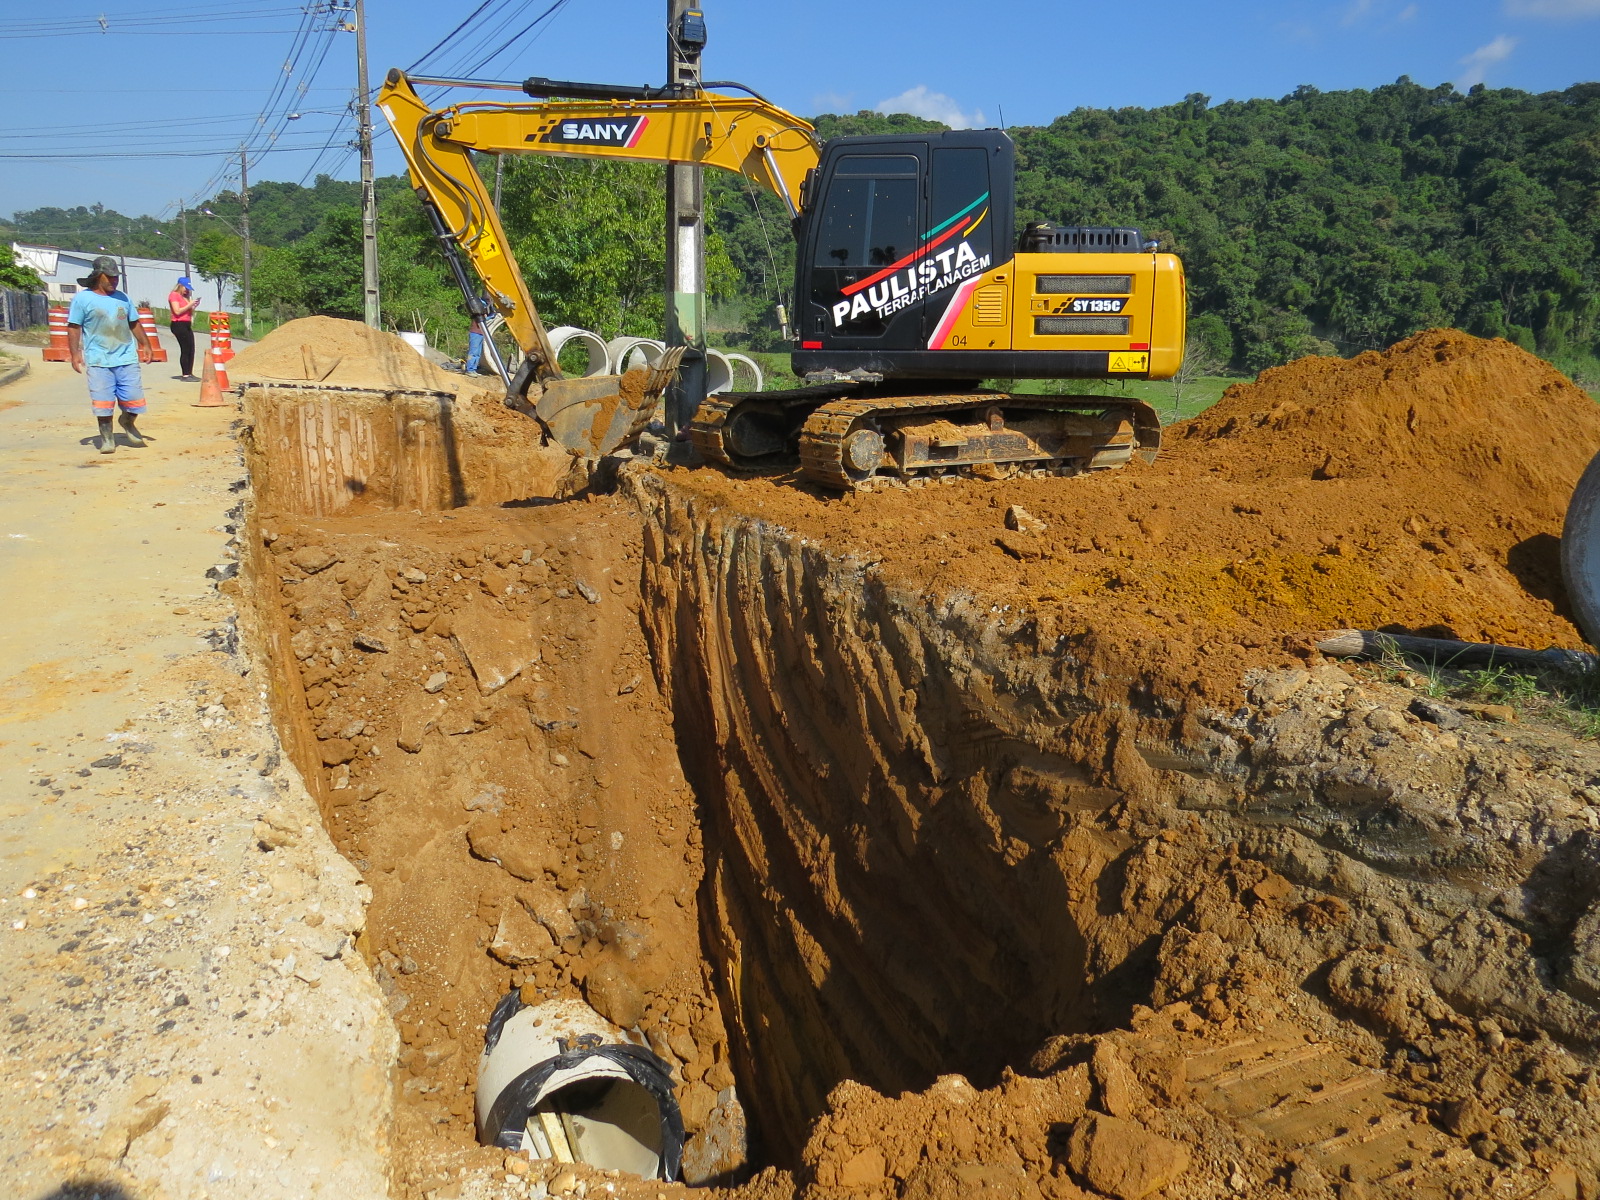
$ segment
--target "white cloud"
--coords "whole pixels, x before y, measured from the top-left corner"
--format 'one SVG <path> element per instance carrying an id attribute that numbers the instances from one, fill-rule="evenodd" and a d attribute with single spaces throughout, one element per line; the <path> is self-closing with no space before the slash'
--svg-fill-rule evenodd
<path id="1" fill-rule="evenodd" d="M 1591 17 L 1600 16 L 1600 0 L 1505 0 L 1504 8 L 1508 15 L 1559 19 Z"/>
<path id="2" fill-rule="evenodd" d="M 918 85 L 898 95 L 882 101 L 874 107 L 877 112 L 886 114 L 903 113 L 946 124 L 954 129 L 975 128 L 985 126 L 985 116 L 981 108 L 969 114 L 963 112 L 955 100 L 941 93 L 931 91 L 924 85 Z"/>
<path id="3" fill-rule="evenodd" d="M 1356 23 L 1366 16 L 1373 8 L 1376 0 L 1354 0 L 1345 13 L 1342 19 L 1342 24 L 1348 26 Z"/>
<path id="4" fill-rule="evenodd" d="M 1489 68 L 1507 59 L 1516 47 L 1518 39 L 1501 35 L 1460 60 L 1463 70 L 1454 81 L 1458 88 L 1469 88 L 1484 81 Z"/>
<path id="5" fill-rule="evenodd" d="M 854 111 L 854 95 L 828 91 L 816 94 L 812 98 L 812 112 L 819 113 L 850 114 Z"/>
<path id="6" fill-rule="evenodd" d="M 1420 7 L 1416 4 L 1410 4 L 1399 13 L 1396 19 L 1396 23 L 1408 22 L 1415 18 L 1418 14 Z"/>

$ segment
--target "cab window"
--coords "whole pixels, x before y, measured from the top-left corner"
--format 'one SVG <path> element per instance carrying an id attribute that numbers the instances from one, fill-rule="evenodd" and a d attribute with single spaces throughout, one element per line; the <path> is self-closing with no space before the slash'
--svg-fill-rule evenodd
<path id="1" fill-rule="evenodd" d="M 822 216 L 814 263 L 818 267 L 853 268 L 888 266 L 911 253 L 918 244 L 917 216 L 918 198 L 917 157 L 906 155 L 842 156 L 834 172 Z"/>

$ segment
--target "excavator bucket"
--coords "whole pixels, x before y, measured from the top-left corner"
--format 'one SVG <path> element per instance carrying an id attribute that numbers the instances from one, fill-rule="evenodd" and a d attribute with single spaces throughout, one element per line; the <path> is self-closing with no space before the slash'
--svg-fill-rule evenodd
<path id="1" fill-rule="evenodd" d="M 682 358 L 682 347 L 667 353 L 654 368 L 638 368 L 625 374 L 547 380 L 533 411 L 555 441 L 586 457 L 597 457 L 612 452 L 634 440 L 648 425 L 664 391 L 675 375 Z"/>

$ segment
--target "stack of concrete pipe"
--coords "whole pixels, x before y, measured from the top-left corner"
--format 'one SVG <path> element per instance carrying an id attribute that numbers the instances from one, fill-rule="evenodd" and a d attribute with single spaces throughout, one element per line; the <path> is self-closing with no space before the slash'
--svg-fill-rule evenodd
<path id="1" fill-rule="evenodd" d="M 584 378 L 606 374 L 622 374 L 639 367 L 650 368 L 658 363 L 666 351 L 665 343 L 656 339 L 626 336 L 605 340 L 594 332 L 571 326 L 558 326 L 547 333 L 552 349 L 559 357 L 564 347 L 575 343 L 585 350 L 585 364 L 580 374 Z M 732 391 L 761 391 L 765 383 L 761 367 L 747 356 L 734 352 L 711 349 L 707 351 L 707 393 L 712 396 Z"/>

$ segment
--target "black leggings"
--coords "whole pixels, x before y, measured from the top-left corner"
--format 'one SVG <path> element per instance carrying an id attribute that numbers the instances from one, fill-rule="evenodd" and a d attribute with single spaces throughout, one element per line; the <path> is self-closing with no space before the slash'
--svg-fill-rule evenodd
<path id="1" fill-rule="evenodd" d="M 195 356 L 195 342 L 191 321 L 174 321 L 168 325 L 179 346 L 180 352 L 180 375 L 192 375 Z"/>

